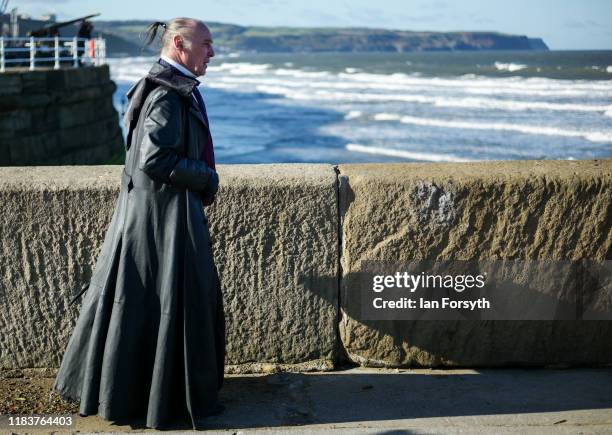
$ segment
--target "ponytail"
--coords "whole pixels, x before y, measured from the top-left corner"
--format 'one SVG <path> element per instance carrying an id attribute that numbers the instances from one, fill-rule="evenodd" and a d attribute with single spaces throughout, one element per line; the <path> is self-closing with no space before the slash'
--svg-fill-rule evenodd
<path id="1" fill-rule="evenodd" d="M 146 46 L 150 45 L 154 40 L 157 34 L 158 28 L 160 26 L 164 29 L 163 33 L 164 32 L 166 31 L 167 27 L 166 23 L 158 21 L 155 22 L 147 26 L 146 31 L 146 38 L 143 47 Z M 162 32 L 162 36 L 163 38 L 163 34 Z"/>
<path id="2" fill-rule="evenodd" d="M 162 51 L 170 47 L 172 43 L 172 39 L 175 35 L 179 35 L 182 37 L 186 47 L 190 47 L 190 37 L 195 25 L 204 25 L 201 21 L 190 18 L 174 18 L 166 22 L 156 21 L 146 27 L 146 36 L 142 50 L 144 50 L 145 46 L 151 45 L 157 37 L 158 28 L 161 26 L 163 29 L 159 36 L 159 40 Z"/>

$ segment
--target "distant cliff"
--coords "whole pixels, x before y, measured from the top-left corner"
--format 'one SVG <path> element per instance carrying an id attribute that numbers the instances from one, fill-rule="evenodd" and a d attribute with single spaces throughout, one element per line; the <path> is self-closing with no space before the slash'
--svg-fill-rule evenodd
<path id="1" fill-rule="evenodd" d="M 301 28 L 279 27 L 250 27 L 210 22 L 209 26 L 212 31 L 217 51 L 226 52 L 236 51 L 257 52 L 398 52 L 425 51 L 490 50 L 549 50 L 543 39 L 492 32 L 421 32 L 360 28 Z M 108 38 L 108 50 L 110 55 L 124 54 L 129 55 L 142 54 L 144 30 L 151 21 L 132 20 L 130 21 L 95 21 L 95 28 Z M 143 53 L 150 53 L 147 48 Z"/>

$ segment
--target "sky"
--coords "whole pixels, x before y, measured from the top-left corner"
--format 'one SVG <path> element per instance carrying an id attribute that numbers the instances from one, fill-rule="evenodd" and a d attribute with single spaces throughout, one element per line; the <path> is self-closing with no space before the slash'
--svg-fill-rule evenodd
<path id="1" fill-rule="evenodd" d="M 49 12 L 57 13 L 59 19 L 69 19 L 100 11 L 102 20 L 150 19 L 163 20 L 178 16 L 188 16 L 204 20 L 244 25 L 308 27 L 364 27 L 402 30 L 463 31 L 495 31 L 543 38 L 551 49 L 560 50 L 585 49 L 612 49 L 612 0 L 460 0 L 246 0 L 213 1 L 193 0 L 167 1 L 81 0 L 9 0 L 9 9 L 16 7 L 23 13 L 36 17 Z"/>

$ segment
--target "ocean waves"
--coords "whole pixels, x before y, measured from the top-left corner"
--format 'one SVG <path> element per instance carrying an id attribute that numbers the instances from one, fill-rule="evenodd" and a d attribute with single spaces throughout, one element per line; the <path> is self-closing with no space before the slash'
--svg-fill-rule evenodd
<path id="1" fill-rule="evenodd" d="M 500 83 L 495 84 L 481 83 L 477 80 L 470 81 L 463 79 L 460 86 L 441 85 L 430 80 L 420 80 L 413 84 L 364 82 L 352 80 L 332 80 L 322 78 L 315 80 L 295 80 L 282 82 L 282 86 L 293 89 L 301 88 L 305 89 L 363 91 L 403 91 L 431 93 L 452 93 L 457 94 L 501 96 L 537 96 L 550 98 L 559 97 L 580 97 L 584 99 L 612 98 L 612 87 L 595 86 L 578 88 L 572 87 L 533 87 L 529 85 L 523 86 L 505 86 L 500 89 Z M 233 87 L 253 85 L 279 85 L 279 79 L 275 77 L 261 77 L 255 78 L 247 77 L 223 76 L 210 86 L 218 87 L 229 85 Z M 515 84 L 512 82 L 503 84 Z"/>
<path id="2" fill-rule="evenodd" d="M 591 83 L 583 81 L 568 81 L 548 79 L 498 78 L 493 79 L 472 75 L 462 76 L 455 79 L 430 78 L 396 74 L 385 75 L 364 73 L 354 74 L 341 73 L 334 75 L 327 72 L 307 72 L 283 69 L 269 70 L 269 74 L 256 77 L 248 77 L 241 73 L 242 69 L 233 70 L 228 68 L 229 75 L 219 75 L 219 80 L 223 82 L 241 84 L 260 84 L 264 85 L 279 84 L 290 87 L 310 87 L 340 89 L 360 89 L 390 91 L 404 90 L 439 91 L 462 92 L 480 94 L 508 94 L 519 95 L 599 97 L 612 97 L 612 81 Z M 278 76 L 284 76 L 287 80 L 279 79 Z M 257 75 L 262 74 L 263 70 L 259 69 Z M 219 67 L 218 71 L 226 69 Z"/>
<path id="3" fill-rule="evenodd" d="M 541 101 L 522 101 L 487 98 L 466 97 L 462 98 L 416 94 L 349 92 L 343 92 L 322 90 L 306 91 L 297 90 L 293 87 L 281 86 L 257 85 L 256 91 L 272 94 L 281 95 L 287 98 L 297 100 L 322 100 L 346 102 L 402 102 L 434 105 L 440 107 L 487 109 L 494 109 L 512 111 L 537 110 L 587 112 L 599 112 L 604 113 L 612 109 L 612 105 L 599 105 L 568 103 L 560 103 Z"/>
<path id="4" fill-rule="evenodd" d="M 506 71 L 513 72 L 522 70 L 527 68 L 527 65 L 521 64 L 509 63 L 495 62 L 494 64 L 495 68 L 501 71 Z"/>
<path id="5" fill-rule="evenodd" d="M 608 142 L 612 143 L 612 130 L 598 131 L 585 130 L 581 131 L 534 125 L 526 125 L 503 123 L 483 123 L 414 117 L 388 113 L 380 113 L 373 116 L 374 121 L 398 121 L 404 124 L 432 127 L 477 130 L 506 131 L 537 135 L 573 137 L 583 138 L 592 142 Z"/>
<path id="6" fill-rule="evenodd" d="M 398 149 L 387 148 L 383 147 L 367 146 L 359 144 L 350 143 L 345 146 L 347 150 L 354 152 L 403 158 L 406 159 L 419 161 L 438 162 L 469 162 L 473 160 L 447 154 L 433 153 L 428 153 L 413 151 Z"/>
<path id="7" fill-rule="evenodd" d="M 566 79 L 528 75 L 539 68 L 519 56 L 517 60 L 495 59 L 495 54 L 477 54 L 486 58 L 487 71 L 498 71 L 497 75 L 478 74 L 475 67 L 471 73 L 450 74 L 440 65 L 441 74 L 431 74 L 434 67 L 425 65 L 428 74 L 400 70 L 383 73 L 357 61 L 360 55 L 344 55 L 318 62 L 318 56 L 293 54 L 284 56 L 242 56 L 213 59 L 200 88 L 206 98 L 214 125 L 225 126 L 230 132 L 219 136 L 221 141 L 245 141 L 234 148 L 231 143 L 219 142 L 219 153 L 234 158 L 247 148 L 255 161 L 268 161 L 255 155 L 259 152 L 274 155 L 275 146 L 284 160 L 294 147 L 296 156 L 308 156 L 306 150 L 320 143 L 334 144 L 328 153 L 330 160 L 345 155 L 344 161 L 410 160 L 415 161 L 450 162 L 514 158 L 596 158 L 612 156 L 612 80 Z M 154 59 L 150 58 L 110 59 L 112 77 L 117 83 L 130 84 L 145 75 Z M 604 75 L 609 61 L 595 63 L 590 57 L 583 68 Z M 378 57 L 381 63 L 397 62 L 393 54 Z M 324 159 L 325 147 L 317 146 L 317 161 Z M 416 61 L 404 63 L 414 70 L 424 65 Z M 249 135 L 261 135 L 252 140 L 258 147 L 251 150 Z M 447 58 L 470 57 L 475 54 L 458 54 Z M 580 68 L 573 64 L 563 66 L 566 70 Z M 438 64 L 446 58 L 431 56 Z M 344 65 L 341 59 L 356 59 Z M 293 113 L 289 120 L 285 113 Z"/>

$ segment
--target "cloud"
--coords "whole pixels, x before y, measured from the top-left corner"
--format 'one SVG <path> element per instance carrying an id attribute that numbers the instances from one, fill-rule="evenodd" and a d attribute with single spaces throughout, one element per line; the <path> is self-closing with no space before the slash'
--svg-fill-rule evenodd
<path id="1" fill-rule="evenodd" d="M 384 28 L 405 29 L 407 24 L 412 25 L 416 23 L 428 25 L 428 23 L 434 22 L 445 18 L 445 14 L 441 11 L 430 10 L 423 13 L 417 11 L 413 14 L 397 13 L 389 12 L 382 8 L 369 8 L 365 7 L 355 8 L 348 3 L 344 3 L 345 11 L 343 15 L 347 24 L 353 27 L 363 26 L 373 28 Z"/>
<path id="2" fill-rule="evenodd" d="M 288 0 L 266 0 L 266 9 L 282 7 L 290 6 Z M 242 0 L 239 2 L 234 2 L 234 5 L 239 8 L 243 6 L 261 8 L 261 0 Z"/>
<path id="3" fill-rule="evenodd" d="M 423 3 L 419 4 L 419 7 L 423 9 L 430 9 L 428 10 L 436 9 L 434 10 L 441 9 L 445 9 L 449 7 L 448 3 L 442 0 L 438 0 L 436 1 Z"/>
<path id="4" fill-rule="evenodd" d="M 346 26 L 351 24 L 344 17 L 327 13 L 317 9 L 305 8 L 300 11 L 297 15 L 301 18 L 301 22 L 299 25 L 315 26 L 320 27 Z"/>
<path id="5" fill-rule="evenodd" d="M 487 25 L 496 23 L 494 22 L 496 21 L 492 19 L 487 17 L 481 16 L 477 14 L 470 14 L 469 17 L 470 23 L 477 24 L 485 24 Z"/>
<path id="6" fill-rule="evenodd" d="M 401 20 L 413 22 L 419 22 L 424 23 L 441 20 L 445 17 L 445 14 L 439 13 L 433 13 L 435 14 L 430 14 L 414 16 L 409 16 L 405 15 L 401 16 Z"/>
<path id="7" fill-rule="evenodd" d="M 570 19 L 565 21 L 565 27 L 577 29 L 583 29 L 602 28 L 607 27 L 591 19 L 582 19 L 584 20 L 576 19 Z"/>
<path id="8" fill-rule="evenodd" d="M 22 0 L 18 3 L 21 4 L 42 4 L 47 5 L 52 3 L 54 4 L 58 4 L 67 3 L 71 0 Z M 11 6 L 10 2 L 8 6 Z"/>
<path id="9" fill-rule="evenodd" d="M 355 25 L 365 25 L 369 27 L 384 27 L 388 25 L 390 21 L 389 17 L 380 9 L 364 8 L 357 9 L 347 8 L 346 14 L 350 22 L 355 23 Z"/>

